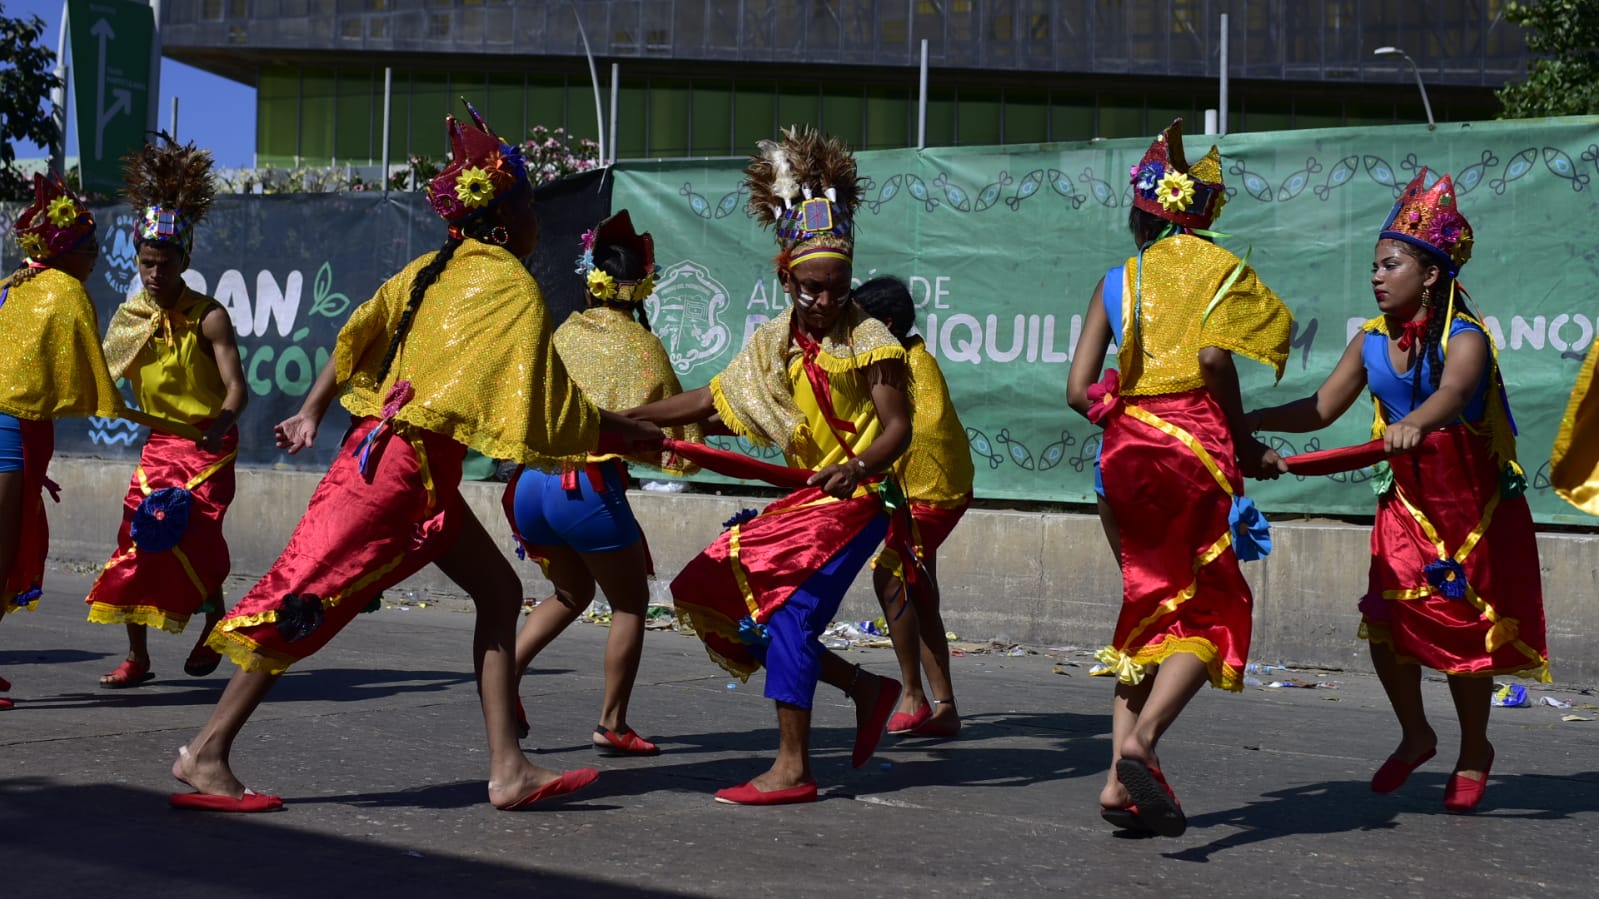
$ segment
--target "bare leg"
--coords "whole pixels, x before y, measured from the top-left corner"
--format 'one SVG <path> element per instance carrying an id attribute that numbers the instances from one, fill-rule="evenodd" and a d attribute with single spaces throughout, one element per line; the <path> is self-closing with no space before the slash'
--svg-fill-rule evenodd
<path id="1" fill-rule="evenodd" d="M 1162 662 L 1152 676 L 1146 673 L 1146 682 L 1153 679 L 1130 733 L 1119 743 L 1120 757 L 1130 758 L 1152 765 L 1158 765 L 1157 745 L 1160 738 L 1175 721 L 1188 702 L 1209 679 L 1208 667 L 1197 656 L 1190 653 L 1177 653 Z"/>
<path id="2" fill-rule="evenodd" d="M 811 720 L 811 710 L 778 701 L 776 705 L 780 742 L 778 755 L 770 769 L 750 782 L 759 790 L 765 792 L 796 787 L 814 780 L 809 764 L 808 743 Z"/>
<path id="3" fill-rule="evenodd" d="M 1112 508 L 1103 496 L 1098 496 L 1097 501 L 1098 514 L 1108 543 L 1119 567 L 1121 563 L 1121 550 L 1119 528 Z"/>
<path id="4" fill-rule="evenodd" d="M 905 691 L 896 712 L 912 714 L 927 704 L 927 697 L 923 689 L 920 666 L 924 651 L 921 620 L 916 603 L 906 601 L 904 582 L 883 567 L 873 569 L 874 587 L 886 621 Z"/>
<path id="5" fill-rule="evenodd" d="M 1487 735 L 1493 689 L 1493 678 L 1487 677 L 1449 675 L 1448 682 L 1462 732 L 1460 751 L 1454 772 L 1479 781 L 1485 777 L 1493 756 L 1493 749 Z"/>
<path id="6" fill-rule="evenodd" d="M 516 668 L 519 677 L 540 651 L 580 617 L 594 597 L 595 584 L 578 553 L 566 547 L 541 547 L 539 551 L 548 553 L 549 565 L 547 575 L 556 589 L 555 594 L 537 605 L 529 614 L 516 638 Z"/>
<path id="7" fill-rule="evenodd" d="M 1408 763 L 1435 749 L 1438 739 L 1426 719 L 1421 689 L 1421 670 L 1418 664 L 1400 662 L 1390 644 L 1369 641 L 1369 651 L 1373 664 L 1402 729 L 1400 745 L 1394 750 L 1393 756 Z M 1483 737 L 1485 742 L 1486 721 L 1484 716 Z M 1485 682 L 1491 686 L 1491 678 Z M 1463 717 L 1462 726 L 1467 722 Z"/>
<path id="8" fill-rule="evenodd" d="M 150 667 L 150 659 L 148 651 L 146 626 L 141 624 L 128 623 L 125 625 L 128 638 L 129 648 L 126 660 L 147 671 Z M 99 681 L 102 685 L 109 685 L 115 682 L 112 674 L 108 674 L 101 677 Z"/>
<path id="9" fill-rule="evenodd" d="M 642 656 L 646 614 L 649 596 L 646 551 L 642 540 L 628 547 L 614 551 L 583 554 L 584 564 L 611 604 L 612 614 L 605 654 L 605 688 L 600 725 L 615 733 L 626 735 L 631 729 L 627 721 L 628 707 Z"/>
<path id="10" fill-rule="evenodd" d="M 18 471 L 0 472 L 0 591 L 9 580 L 15 563 L 21 526 L 22 498 L 22 473 Z M 0 596 L 0 619 L 5 615 L 4 598 Z"/>
<path id="11" fill-rule="evenodd" d="M 919 613 L 922 664 L 926 672 L 933 699 L 937 701 L 927 725 L 936 730 L 959 729 L 959 715 L 954 702 L 954 691 L 950 668 L 950 658 L 946 628 L 940 612 L 940 592 L 938 588 L 936 557 L 931 555 L 926 561 L 926 575 L 930 583 L 924 591 Z"/>
<path id="12" fill-rule="evenodd" d="M 825 650 L 820 659 L 820 681 L 843 691 L 850 697 L 855 706 L 858 730 L 869 726 L 872 712 L 876 705 L 878 696 L 885 685 L 886 679 L 845 661 L 831 650 Z M 807 711 L 807 729 L 810 715 Z"/>
<path id="13" fill-rule="evenodd" d="M 182 749 L 172 768 L 172 776 L 202 793 L 240 798 L 246 789 L 231 770 L 230 755 L 234 740 L 251 715 L 281 676 L 261 671 L 248 672 L 241 668 L 234 673 L 207 722 L 196 736 Z"/>
<path id="14" fill-rule="evenodd" d="M 1131 801 L 1127 791 L 1117 777 L 1116 764 L 1121 758 L 1123 745 L 1132 735 L 1154 684 L 1158 667 L 1148 672 L 1140 684 L 1130 685 L 1117 681 L 1113 702 L 1112 760 L 1106 783 L 1100 796 L 1100 804 L 1106 808 L 1121 808 L 1127 806 Z"/>
<path id="15" fill-rule="evenodd" d="M 210 635 L 221 618 L 223 610 L 223 599 L 220 590 L 208 597 L 205 602 L 206 611 L 203 619 L 204 625 L 191 651 L 191 656 L 205 648 Z"/>
<path id="16" fill-rule="evenodd" d="M 463 501 L 461 509 L 462 523 L 459 539 L 436 561 L 441 570 L 472 597 L 477 612 L 473 646 L 474 663 L 490 749 L 489 801 L 499 808 L 513 805 L 533 791 L 557 779 L 559 772 L 531 764 L 523 755 L 518 744 L 514 708 L 517 673 L 515 654 L 516 621 L 521 603 L 521 584 L 514 570 Z"/>

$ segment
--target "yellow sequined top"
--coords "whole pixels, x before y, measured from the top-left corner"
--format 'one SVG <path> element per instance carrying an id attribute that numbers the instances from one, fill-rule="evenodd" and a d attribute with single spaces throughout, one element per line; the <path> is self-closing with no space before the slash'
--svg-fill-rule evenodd
<path id="1" fill-rule="evenodd" d="M 386 380 L 376 383 L 391 336 L 398 328 L 416 273 L 434 258 L 431 253 L 417 259 L 379 288 L 375 296 L 355 310 L 339 334 L 332 358 L 338 383 L 348 386 L 342 404 L 357 416 L 380 416 L 391 385 L 402 378 L 410 381 L 416 394 L 396 415 L 396 420 L 449 437 L 490 457 L 542 468 L 581 465 L 598 439 L 599 409 L 578 390 L 553 347 L 549 316 L 537 284 L 522 263 L 502 248 L 470 240 L 463 243 L 425 296 Z"/>
<path id="2" fill-rule="evenodd" d="M 590 400 L 603 409 L 624 410 L 677 395 L 683 390 L 661 341 L 626 311 L 598 305 L 571 316 L 554 333 L 554 346 L 572 379 Z M 664 452 L 652 458 L 624 457 L 636 461 L 644 461 L 668 471 L 685 474 L 698 468 L 670 453 Z M 669 437 L 694 442 L 704 440 L 699 424 L 664 429 Z M 590 462 L 616 458 L 616 454 L 590 455 Z"/>
<path id="3" fill-rule="evenodd" d="M 712 379 L 710 387 L 717 411 L 728 428 L 758 444 L 780 446 L 790 466 L 817 469 L 849 459 L 823 415 L 804 370 L 801 348 L 790 337 L 790 309 L 762 325 L 724 371 Z M 872 364 L 889 359 L 905 360 L 905 350 L 884 324 L 851 308 L 842 315 L 832 332 L 819 341 L 818 367 L 828 373 L 835 415 L 854 424 L 857 433 L 841 435 L 856 454 L 865 449 L 881 430 L 863 371 Z"/>
<path id="4" fill-rule="evenodd" d="M 214 299 L 187 289 L 174 308 L 166 311 L 143 291 L 123 303 L 114 314 L 103 344 L 110 373 L 115 377 L 128 377 L 141 410 L 164 418 L 199 426 L 218 417 L 228 394 L 216 362 L 209 351 L 200 323 L 210 310 L 222 308 Z"/>
<path id="5" fill-rule="evenodd" d="M 912 441 L 896 467 L 909 500 L 936 506 L 958 506 L 965 502 L 973 490 L 974 469 L 965 430 L 952 403 L 946 382 L 934 357 L 928 352 L 922 339 L 918 336 L 907 349 L 911 383 L 912 419 Z"/>
<path id="6" fill-rule="evenodd" d="M 1119 349 L 1120 393 L 1129 396 L 1173 394 L 1206 386 L 1197 356 L 1204 347 L 1214 347 L 1247 357 L 1272 367 L 1280 379 L 1288 356 L 1292 315 L 1276 294 L 1261 282 L 1252 268 L 1225 249 L 1195 236 L 1180 234 L 1156 242 L 1143 253 L 1142 264 L 1136 256 L 1126 262 L 1122 315 L 1124 341 Z"/>
<path id="7" fill-rule="evenodd" d="M 1579 509 L 1593 515 L 1599 515 L 1599 391 L 1593 390 L 1596 366 L 1599 361 L 1599 340 L 1591 345 L 1579 372 L 1554 442 L 1549 479 L 1558 495 Z"/>
<path id="8" fill-rule="evenodd" d="M 31 420 L 81 416 L 120 417 L 123 405 L 102 354 L 96 312 L 83 284 L 76 277 L 47 267 L 17 286 L 10 286 L 10 279 L 0 283 L 7 296 L 0 308 L 0 412 Z"/>

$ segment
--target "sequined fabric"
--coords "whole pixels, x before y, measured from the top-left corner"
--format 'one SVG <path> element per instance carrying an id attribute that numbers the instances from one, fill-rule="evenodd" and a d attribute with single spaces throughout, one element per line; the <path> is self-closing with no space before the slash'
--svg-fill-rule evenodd
<path id="1" fill-rule="evenodd" d="M 1451 261 L 1456 272 L 1470 259 L 1474 238 L 1472 229 L 1458 206 L 1454 186 L 1449 175 L 1442 175 L 1429 189 L 1426 184 L 1428 169 L 1423 167 L 1397 200 L 1382 229 L 1379 237 L 1398 239 L 1420 247 Z"/>
<path id="2" fill-rule="evenodd" d="M 1599 390 L 1594 389 L 1596 366 L 1599 362 L 1599 341 L 1590 346 L 1562 418 L 1553 447 L 1549 477 L 1557 495 L 1578 508 L 1593 515 L 1599 515 Z"/>
<path id="3" fill-rule="evenodd" d="M 1193 235 L 1181 234 L 1161 240 L 1144 251 L 1141 264 L 1137 256 L 1126 261 L 1122 313 L 1126 338 L 1118 353 L 1122 395 L 1145 396 L 1175 393 L 1205 386 L 1197 355 L 1204 347 L 1217 347 L 1270 365 L 1280 379 L 1288 356 L 1292 315 L 1276 294 L 1260 281 L 1255 272 L 1228 251 Z"/>
<path id="4" fill-rule="evenodd" d="M 600 306 L 572 315 L 554 332 L 555 347 L 571 378 L 589 399 L 602 409 L 622 410 L 664 399 L 683 391 L 660 339 L 640 325 L 630 312 Z M 628 458 L 649 463 L 668 471 L 683 473 L 698 468 L 668 451 L 648 459 Z M 664 429 L 668 437 L 695 442 L 704 440 L 699 424 Z M 615 454 L 591 457 L 591 461 L 615 458 Z"/>
<path id="5" fill-rule="evenodd" d="M 398 328 L 416 273 L 433 258 L 431 253 L 413 261 L 352 314 L 339 336 L 333 356 L 338 382 L 349 386 L 342 403 L 355 415 L 380 417 L 389 388 L 401 378 L 411 381 L 416 397 L 397 411 L 396 420 L 451 438 L 490 457 L 542 468 L 581 465 L 598 438 L 599 412 L 573 382 L 553 346 L 549 316 L 537 284 L 519 260 L 500 247 L 469 240 L 463 243 L 419 306 L 403 346 L 383 383 L 377 378 L 392 335 Z"/>
<path id="6" fill-rule="evenodd" d="M 974 472 L 967 435 L 950 397 L 948 388 L 936 361 L 920 338 L 916 338 L 908 349 L 912 411 L 912 440 L 909 448 L 899 461 L 898 472 L 908 498 L 913 501 L 939 506 L 956 506 L 966 504 L 973 487 Z"/>
<path id="7" fill-rule="evenodd" d="M 187 290 L 172 310 L 164 310 L 142 290 L 119 306 L 112 319 L 103 344 L 111 376 L 129 378 L 140 409 L 160 417 L 196 425 L 216 419 L 226 398 L 226 389 L 214 358 L 205 349 L 200 322 L 211 309 L 220 307 L 213 298 Z"/>
<path id="8" fill-rule="evenodd" d="M 722 373 L 712 379 L 710 386 L 717 410 L 728 428 L 760 445 L 778 445 L 791 460 L 824 456 L 810 423 L 795 398 L 796 384 L 791 373 L 801 364 L 801 350 L 790 338 L 791 310 L 786 310 L 762 326 Z M 865 368 L 878 361 L 905 358 L 905 350 L 881 322 L 862 315 L 853 308 L 840 317 L 832 332 L 821 339 L 817 364 L 828 373 L 841 374 Z M 838 414 L 849 417 L 835 395 Z"/>
<path id="9" fill-rule="evenodd" d="M 17 286 L 10 286 L 6 301 L 0 308 L 0 411 L 22 418 L 37 420 L 81 416 L 118 417 L 123 407 L 102 355 L 96 313 L 82 283 L 68 274 L 47 267 Z"/>

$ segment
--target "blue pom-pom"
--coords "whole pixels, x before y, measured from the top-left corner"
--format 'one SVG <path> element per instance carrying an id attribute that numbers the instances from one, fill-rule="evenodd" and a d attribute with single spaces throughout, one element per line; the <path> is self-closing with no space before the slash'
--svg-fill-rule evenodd
<path id="1" fill-rule="evenodd" d="M 741 525 L 755 518 L 759 515 L 759 511 L 751 508 L 746 508 L 741 510 L 722 524 L 724 530 Z"/>
<path id="2" fill-rule="evenodd" d="M 1229 515 L 1229 520 L 1235 552 L 1240 561 L 1254 561 L 1262 559 L 1269 555 L 1272 549 L 1269 523 L 1250 498 L 1235 495 Z"/>
<path id="3" fill-rule="evenodd" d="M 739 622 L 739 640 L 745 644 L 750 646 L 767 647 L 770 643 L 770 635 L 766 625 L 755 622 L 752 617 L 747 616 Z"/>
<path id="4" fill-rule="evenodd" d="M 1465 570 L 1460 562 L 1451 558 L 1433 561 L 1426 566 L 1424 571 L 1428 582 L 1438 594 L 1452 600 L 1465 599 L 1467 592 L 1467 582 Z"/>
<path id="5" fill-rule="evenodd" d="M 164 552 L 178 545 L 187 531 L 193 496 L 183 487 L 174 486 L 156 490 L 145 497 L 134 514 L 130 527 L 130 537 L 140 552 L 151 553 Z"/>

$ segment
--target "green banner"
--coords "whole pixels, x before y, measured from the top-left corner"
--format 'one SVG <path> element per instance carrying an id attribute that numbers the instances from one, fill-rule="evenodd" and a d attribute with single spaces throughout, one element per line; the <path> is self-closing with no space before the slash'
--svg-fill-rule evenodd
<path id="1" fill-rule="evenodd" d="M 152 46 L 154 30 L 152 8 L 135 0 L 68 0 L 67 9 L 70 36 L 79 152 L 83 186 L 88 190 L 116 194 L 121 188 L 121 157 L 142 145 L 148 125 Z"/>
<path id="2" fill-rule="evenodd" d="M 1231 199 L 1216 227 L 1232 235 L 1220 242 L 1251 262 L 1296 314 L 1292 358 L 1280 384 L 1263 367 L 1241 361 L 1246 406 L 1275 404 L 1310 394 L 1321 384 L 1362 322 L 1377 313 L 1368 278 L 1376 235 L 1398 193 L 1422 167 L 1453 174 L 1463 210 L 1476 230 L 1475 253 L 1460 277 L 1494 337 L 1521 433 L 1519 448 L 1535 516 L 1542 522 L 1592 524 L 1552 494 L 1547 479 L 1550 446 L 1583 353 L 1595 337 L 1599 259 L 1591 233 L 1599 168 L 1599 117 L 1554 120 L 1323 130 L 1231 135 L 1220 141 Z M 922 315 L 920 326 L 948 381 L 977 462 L 977 497 L 1088 503 L 1099 432 L 1064 405 L 1068 363 L 1090 294 L 1106 270 L 1131 256 L 1128 171 L 1142 156 L 1147 140 L 859 153 L 866 198 L 859 215 L 856 278 L 888 273 L 908 279 Z M 786 305 L 771 266 L 776 245 L 745 212 L 738 162 L 635 164 L 618 171 L 613 204 L 655 235 L 660 287 L 648 302 L 653 327 L 666 343 L 685 386 L 703 385 L 725 365 L 758 325 Z M 1367 473 L 1292 479 L 1248 486 L 1263 508 L 1279 514 L 1370 515 L 1375 505 Z M 1317 434 L 1270 438 L 1286 454 L 1368 440 L 1373 408 L 1365 398 L 1331 428 Z M 1193 136 L 1187 142 L 1190 160 L 1203 154 L 1209 139 Z"/>

